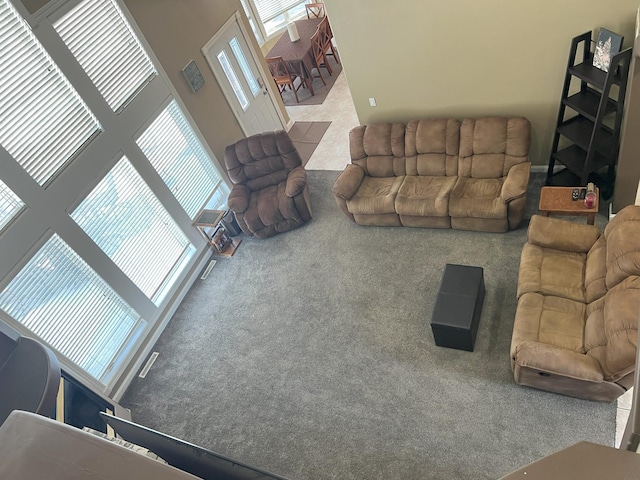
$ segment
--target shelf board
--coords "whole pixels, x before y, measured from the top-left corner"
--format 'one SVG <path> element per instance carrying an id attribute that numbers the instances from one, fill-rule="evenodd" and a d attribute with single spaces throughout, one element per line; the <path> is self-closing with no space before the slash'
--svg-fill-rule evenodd
<path id="1" fill-rule="evenodd" d="M 589 148 L 592 135 L 594 132 L 594 122 L 583 116 L 579 115 L 565 121 L 558 127 L 557 131 L 562 135 L 585 150 Z M 595 147 L 602 151 L 610 148 L 611 142 L 613 136 L 609 128 L 602 127 L 600 134 L 600 143 Z"/>
<path id="2" fill-rule="evenodd" d="M 595 122 L 602 96 L 602 94 L 591 88 L 587 87 L 579 92 L 563 100 L 566 106 L 567 106 L 589 119 L 590 121 Z M 617 104 L 614 100 L 610 99 L 606 102 L 604 115 L 606 116 L 617 111 Z"/>
<path id="3" fill-rule="evenodd" d="M 572 75 L 596 87 L 601 90 L 604 88 L 607 78 L 608 73 L 592 65 L 593 54 L 589 53 L 589 58 L 585 61 L 571 67 L 569 67 L 568 72 Z M 612 76 L 612 84 L 620 85 L 627 80 L 622 78 L 618 71 Z M 616 55 L 624 54 L 624 51 L 618 54 Z"/>
<path id="4" fill-rule="evenodd" d="M 575 174 L 581 177 L 586 166 L 586 159 L 587 155 L 586 151 L 576 145 L 572 145 L 552 154 L 556 160 L 564 165 Z M 589 172 L 596 171 L 615 163 L 616 158 L 609 158 L 598 152 L 596 152 L 589 166 Z"/>
<path id="5" fill-rule="evenodd" d="M 592 56 L 588 60 L 579 64 L 573 66 L 569 68 L 569 73 L 574 76 L 596 87 L 601 90 L 604 88 L 607 77 L 607 72 L 605 72 L 592 65 Z"/>

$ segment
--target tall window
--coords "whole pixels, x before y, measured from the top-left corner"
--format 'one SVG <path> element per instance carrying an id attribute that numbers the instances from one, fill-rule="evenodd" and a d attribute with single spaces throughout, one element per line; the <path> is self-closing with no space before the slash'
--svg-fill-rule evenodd
<path id="1" fill-rule="evenodd" d="M 112 109 L 117 111 L 139 91 L 157 72 L 132 30 L 118 6 L 112 0 L 86 0 L 53 25 Z"/>
<path id="2" fill-rule="evenodd" d="M 108 394 L 126 377 L 128 361 L 145 352 L 140 349 L 180 299 L 208 257 L 208 246 L 191 221 L 203 207 L 214 208 L 224 206 L 229 189 L 209 153 L 182 110 L 164 73 L 153 64 L 119 0 L 59 0 L 51 18 L 37 17 L 44 28 L 30 28 L 9 0 L 0 0 L 0 159 L 0 319 L 21 334 L 39 337 L 59 354 L 67 370 Z M 169 189 L 158 188 L 156 170 Z M 68 61 L 72 54 L 84 73 Z"/>
<path id="3" fill-rule="evenodd" d="M 20 210 L 24 207 L 24 203 L 20 199 L 11 189 L 7 187 L 5 183 L 0 180 L 0 230 L 2 230 Z"/>
<path id="4" fill-rule="evenodd" d="M 278 33 L 285 28 L 288 23 L 305 15 L 306 10 L 304 5 L 308 0 L 241 0 L 249 4 L 244 7 L 245 11 L 256 12 L 260 20 L 259 27 L 262 35 L 256 35 L 258 42 L 262 44 L 260 36 L 268 38 Z M 253 14 L 248 15 L 249 21 L 253 20 Z"/>
<path id="5" fill-rule="evenodd" d="M 166 286 L 170 280 L 194 251 L 184 234 L 178 227 L 125 157 L 123 157 L 76 209 L 71 216 L 93 240 L 114 262 L 145 294 L 157 304 L 162 298 Z"/>
<path id="6" fill-rule="evenodd" d="M 212 192 L 221 184 L 222 180 L 175 101 L 172 101 L 162 112 L 145 132 L 137 139 L 137 144 L 158 172 L 165 183 L 172 191 L 189 216 L 193 219 L 207 201 Z"/>
<path id="7" fill-rule="evenodd" d="M 139 335 L 145 322 L 72 250 L 55 234 L 31 259 L 20 272 L 0 294 L 0 307 L 27 328 L 98 380 L 105 380 L 118 356 L 122 354 L 122 346 Z"/>
<path id="8" fill-rule="evenodd" d="M 1 0 L 0 5 L 0 38 L 2 42 L 0 60 L 0 129 L 0 143 L 41 186 L 49 181 L 100 128 L 98 122 L 33 35 L 30 29 L 7 0 Z"/>

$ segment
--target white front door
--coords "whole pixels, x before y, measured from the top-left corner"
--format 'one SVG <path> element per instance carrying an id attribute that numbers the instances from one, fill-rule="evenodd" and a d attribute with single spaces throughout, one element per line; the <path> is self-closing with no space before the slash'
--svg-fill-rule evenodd
<path id="1" fill-rule="evenodd" d="M 263 78 L 262 72 L 253 56 L 240 24 L 240 20 L 237 12 L 203 48 L 202 51 L 222 89 L 246 136 L 285 128 L 284 124 Z M 270 74 L 267 78 L 271 80 Z"/>

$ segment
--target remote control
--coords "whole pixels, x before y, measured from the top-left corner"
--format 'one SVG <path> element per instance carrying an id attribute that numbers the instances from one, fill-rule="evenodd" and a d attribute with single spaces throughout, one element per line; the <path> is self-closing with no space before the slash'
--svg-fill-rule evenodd
<path id="1" fill-rule="evenodd" d="M 579 190 L 578 188 L 574 188 L 572 191 L 572 199 L 573 201 L 577 201 L 579 197 Z"/>
<path id="2" fill-rule="evenodd" d="M 585 199 L 586 195 L 587 188 L 581 188 L 580 191 L 579 199 Z"/>

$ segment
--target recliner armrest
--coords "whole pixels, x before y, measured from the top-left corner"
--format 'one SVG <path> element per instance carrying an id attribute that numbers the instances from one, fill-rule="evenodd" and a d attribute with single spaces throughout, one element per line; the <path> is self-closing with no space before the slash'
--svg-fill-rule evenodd
<path id="1" fill-rule="evenodd" d="M 333 194 L 346 200 L 350 200 L 357 191 L 365 174 L 364 170 L 359 166 L 352 164 L 348 164 L 345 169 L 336 180 L 332 189 Z"/>
<path id="2" fill-rule="evenodd" d="M 235 213 L 243 213 L 248 209 L 251 192 L 249 188 L 245 185 L 241 184 L 235 184 L 232 188 L 227 201 L 229 208 Z"/>
<path id="3" fill-rule="evenodd" d="M 597 226 L 578 223 L 556 218 L 545 217 L 540 215 L 533 215 L 530 222 L 527 234 L 527 242 L 542 247 L 571 252 L 584 253 L 588 252 L 593 245 L 598 239 L 601 234 Z"/>
<path id="4" fill-rule="evenodd" d="M 599 363 L 596 359 L 588 355 L 569 350 L 556 346 L 532 341 L 528 341 L 516 346 L 514 362 L 517 366 L 535 369 L 545 373 L 594 382 L 599 383 L 604 382 L 604 376 Z"/>
<path id="5" fill-rule="evenodd" d="M 515 165 L 509 170 L 502 186 L 501 197 L 505 204 L 510 202 L 525 195 L 526 193 L 529 180 L 531 162 L 524 162 Z"/>
<path id="6" fill-rule="evenodd" d="M 307 175 L 306 171 L 303 166 L 300 166 L 295 168 L 290 171 L 287 177 L 285 188 L 285 196 L 292 198 L 300 194 L 304 188 L 307 183 Z"/>

